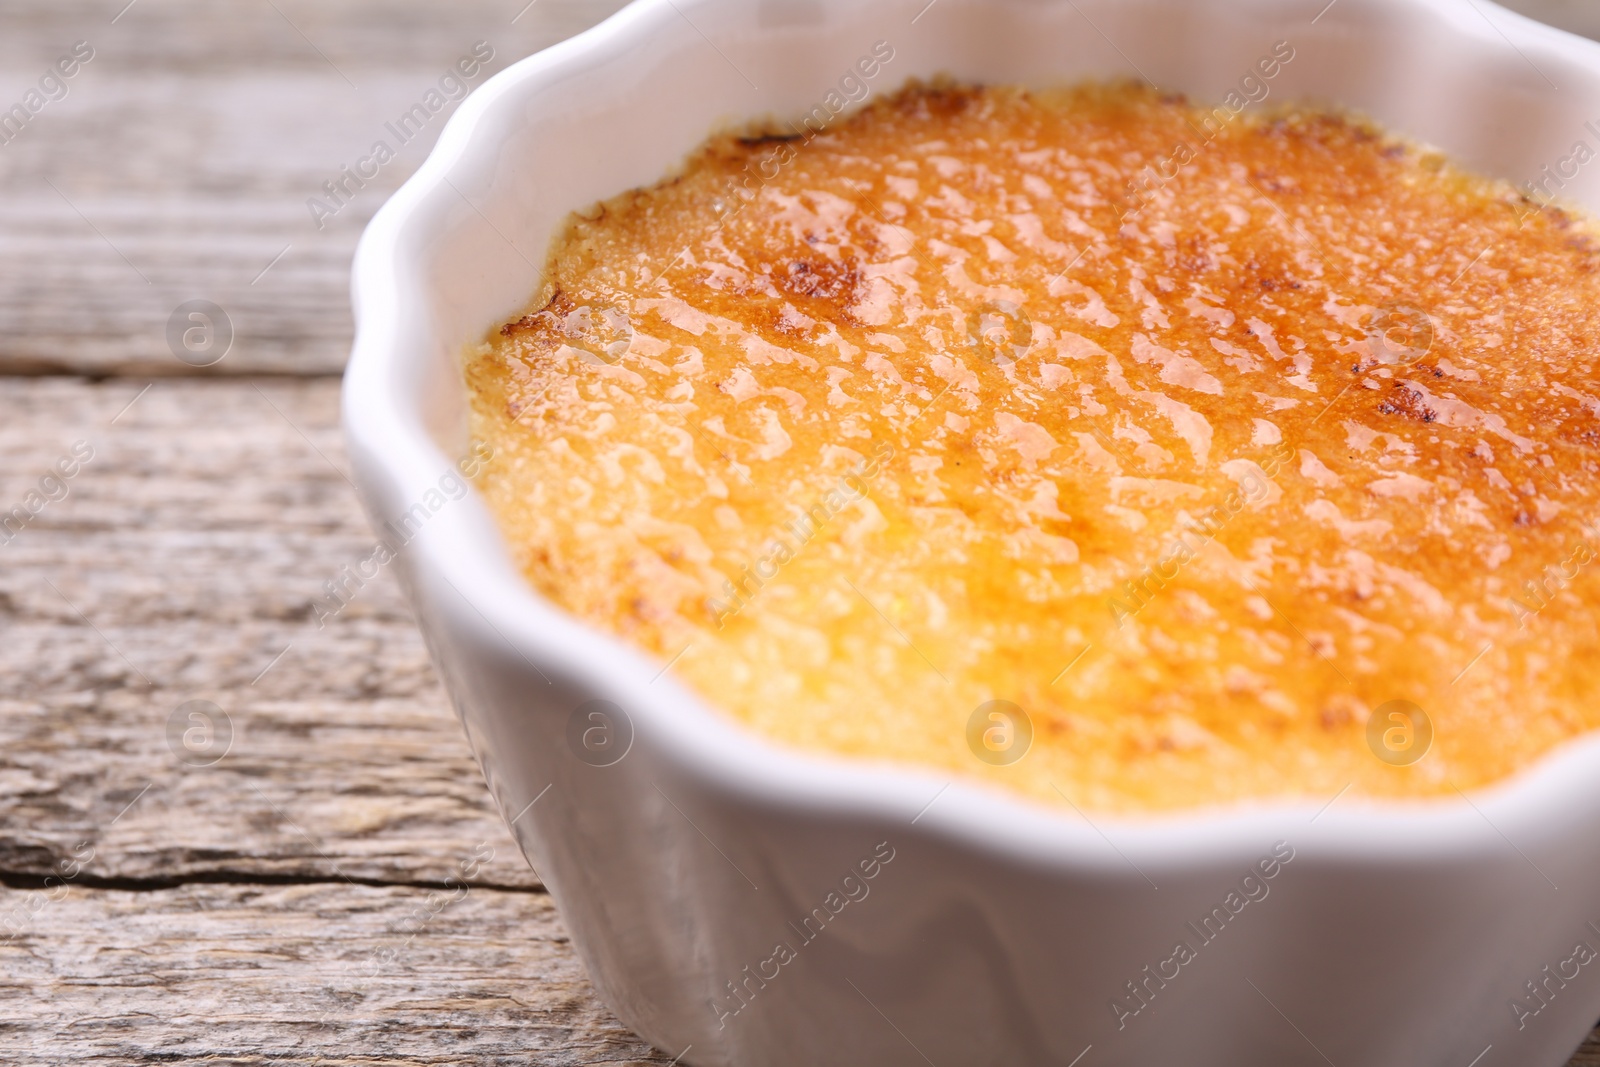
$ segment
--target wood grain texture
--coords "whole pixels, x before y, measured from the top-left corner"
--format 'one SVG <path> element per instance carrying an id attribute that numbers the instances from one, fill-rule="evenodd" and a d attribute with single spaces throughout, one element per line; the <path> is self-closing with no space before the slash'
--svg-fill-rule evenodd
<path id="1" fill-rule="evenodd" d="M 0 21 L 0 109 L 10 108 L 75 41 L 87 41 L 96 54 L 68 84 L 68 96 L 45 106 L 0 153 L 0 373 L 192 374 L 169 350 L 165 325 L 178 303 L 202 297 L 225 308 L 237 333 L 232 352 L 206 374 L 332 374 L 343 368 L 349 345 L 348 265 L 357 239 L 373 212 L 422 161 L 456 105 L 448 103 L 405 145 L 384 129 L 425 95 L 480 40 L 495 54 L 473 85 L 504 66 L 589 25 L 621 5 L 621 0 L 375 0 L 239 2 L 235 0 L 138 0 L 114 21 L 128 0 L 8 0 Z M 386 138 L 399 155 L 319 229 L 306 202 Z"/>
<path id="2" fill-rule="evenodd" d="M 0 546 L 0 1061 L 7 1064 L 158 1063 L 204 1059 L 218 1064 L 665 1064 L 682 1050 L 654 1054 L 598 1003 L 552 905 L 495 814 L 392 575 L 383 574 L 323 629 L 309 606 L 340 567 L 365 555 L 372 539 L 345 474 L 337 427 L 337 381 L 349 345 L 348 261 L 367 218 L 419 163 L 445 123 L 444 111 L 320 231 L 304 203 L 480 39 L 496 48 L 492 70 L 603 17 L 621 0 L 270 0 L 8 0 L 0 14 L 0 111 L 16 101 L 75 40 L 91 41 L 96 57 L 0 154 L 0 517 L 49 488 L 40 482 L 81 440 L 95 455 Z M 173 307 L 195 297 L 222 304 L 236 327 L 235 347 L 217 366 L 196 370 L 171 355 L 164 332 Z M 233 728 L 227 755 L 206 767 L 168 733 L 174 710 L 194 699 L 216 703 Z M 1572 1064 L 1600 1067 L 1600 1042 L 1592 1038 Z M 1580 21 L 1588 9 L 1570 0 L 1547 0 Z"/>
<path id="3" fill-rule="evenodd" d="M 67 888 L 52 895 L 0 890 L 0 915 L 30 911 L 28 930 L 0 946 L 0 1060 L 9 1065 L 84 1063 L 150 1064 L 177 1061 L 248 1065 L 444 1064 L 515 1065 L 665 1064 L 670 1061 L 616 1023 L 599 1005 L 547 896 L 476 888 L 464 892 L 329 884 L 282 886 L 193 885 L 148 893 Z"/>
<path id="4" fill-rule="evenodd" d="M 454 872 L 455 857 L 484 839 L 513 855 L 391 574 L 364 587 L 347 610 L 319 629 L 309 605 L 344 564 L 363 558 L 373 539 L 341 469 L 335 381 L 159 380 L 112 424 L 108 421 L 140 391 L 133 383 L 12 378 L 0 395 L 0 507 L 21 501 L 76 440 L 90 443 L 95 455 L 67 484 L 68 496 L 47 506 L 0 550 L 0 709 L 0 853 L 0 871 L 47 875 L 76 842 L 97 839 L 121 805 L 148 784 L 149 790 L 98 850 L 91 874 L 114 880 L 252 875 L 439 882 Z M 192 700 L 211 700 L 232 722 L 232 750 L 213 766 L 187 766 L 166 733 L 174 709 Z M 538 880 L 522 862 L 500 864 L 497 883 L 532 887 Z"/>
<path id="5" fill-rule="evenodd" d="M 1600 39 L 1600 8 L 1590 0 L 1500 0 L 1503 6 L 1570 32 Z"/>
<path id="6" fill-rule="evenodd" d="M 92 41 L 96 58 L 0 154 L 0 376 L 0 454 L 0 512 L 26 508 L 0 542 L 0 885 L 0 1003 L 0 1061 L 8 1063 L 142 1063 L 194 1058 L 237 1063 L 538 1062 L 569 1064 L 663 1062 L 598 1004 L 549 901 L 495 813 L 392 576 L 383 574 L 323 629 L 309 606 L 342 565 L 364 557 L 373 540 L 345 475 L 337 428 L 337 381 L 349 343 L 348 258 L 369 215 L 421 160 L 446 120 L 443 112 L 320 231 L 304 203 L 480 39 L 493 43 L 496 68 L 601 17 L 617 4 L 543 0 L 523 13 L 524 3 L 232 3 L 167 0 L 118 1 L 9 3 L 0 15 L 0 101 L 16 100 L 74 40 Z M 196 296 L 224 305 L 237 332 L 228 357 L 201 371 L 175 359 L 164 336 L 172 307 Z M 233 728 L 227 755 L 207 767 L 168 735 L 173 710 L 193 699 L 216 703 Z M 79 441 L 94 454 L 65 484 L 44 480 Z"/>
<path id="7" fill-rule="evenodd" d="M 90 442 L 95 454 L 0 550 L 0 878 L 0 987 L 0 1063 L 151 1063 L 196 1057 L 231 1063 L 664 1063 L 597 1002 L 549 900 L 495 812 L 392 577 L 383 574 L 320 631 L 307 607 L 323 581 L 372 542 L 345 474 L 337 431 L 337 381 L 160 380 L 145 392 L 138 382 L 13 377 L 0 388 L 0 511 L 23 499 L 76 441 Z M 194 698 L 214 701 L 234 726 L 231 749 L 211 766 L 187 766 L 166 728 L 173 709 Z"/>

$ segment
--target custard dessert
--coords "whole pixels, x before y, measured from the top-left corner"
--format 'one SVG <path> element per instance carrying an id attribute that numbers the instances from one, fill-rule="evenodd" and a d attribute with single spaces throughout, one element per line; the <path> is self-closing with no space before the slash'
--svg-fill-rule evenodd
<path id="1" fill-rule="evenodd" d="M 580 212 L 557 239 L 530 309 L 466 354 L 475 433 L 494 450 L 477 480 L 532 586 L 576 616 L 645 650 L 710 704 L 779 745 L 976 779 L 1052 804 L 1130 813 L 1257 801 L 1448 797 L 1503 778 L 1600 723 L 1600 641 L 1588 519 L 1600 513 L 1599 261 L 1589 222 L 1344 113 L 1306 107 L 1242 115 L 1126 84 L 1049 91 L 913 84 L 825 127 L 773 126 L 711 138 L 671 178 Z"/>

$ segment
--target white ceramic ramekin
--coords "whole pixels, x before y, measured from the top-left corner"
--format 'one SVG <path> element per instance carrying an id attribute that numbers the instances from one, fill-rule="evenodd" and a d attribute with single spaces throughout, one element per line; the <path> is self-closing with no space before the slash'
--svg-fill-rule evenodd
<path id="1" fill-rule="evenodd" d="M 1111 1065 L 1413 1067 L 1559 1067 L 1600 1013 L 1600 969 L 1579 946 L 1600 946 L 1600 747 L 1593 739 L 1569 746 L 1504 787 L 1433 805 L 1268 806 L 1121 822 L 1041 807 L 927 770 L 827 760 L 777 749 L 730 724 L 646 657 L 554 608 L 523 584 L 477 495 L 453 502 L 433 490 L 467 446 L 458 350 L 522 306 L 534 289 L 552 231 L 569 211 L 658 178 L 722 121 L 810 112 L 880 40 L 894 48 L 874 90 L 939 73 L 1000 84 L 1138 75 L 1202 99 L 1222 99 L 1281 40 L 1296 54 L 1271 83 L 1273 99 L 1308 96 L 1357 107 L 1488 172 L 1527 182 L 1597 137 L 1584 123 L 1600 117 L 1600 48 L 1478 0 L 641 0 L 596 29 L 515 65 L 473 94 L 450 123 L 432 157 L 371 223 L 354 263 L 357 339 L 343 397 L 347 440 L 372 519 L 414 532 L 396 564 L 499 807 L 558 902 L 598 989 L 624 1021 L 661 1049 L 693 1065 Z M 577 708 L 610 700 L 631 720 L 631 750 L 608 767 L 568 743 Z M 1600 162 L 1567 178 L 1562 194 L 1600 209 Z"/>

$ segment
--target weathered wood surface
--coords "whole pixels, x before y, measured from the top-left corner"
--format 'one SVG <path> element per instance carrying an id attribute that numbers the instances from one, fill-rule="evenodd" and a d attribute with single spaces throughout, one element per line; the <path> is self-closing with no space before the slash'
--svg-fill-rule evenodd
<path id="1" fill-rule="evenodd" d="M 190 885 L 155 893 L 73 889 L 37 908 L 28 932 L 0 951 L 0 1060 L 8 1064 L 204 1062 L 241 1065 L 344 1064 L 612 1065 L 667 1062 L 599 1007 L 547 895 L 473 888 L 462 893 L 328 883 L 290 886 Z M 24 893 L 0 891 L 0 915 L 27 904 Z"/>
<path id="2" fill-rule="evenodd" d="M 0 100 L 9 106 L 76 40 L 92 41 L 97 55 L 0 153 L 0 512 L 22 504 L 80 440 L 95 454 L 18 533 L 0 540 L 0 1063 L 158 1062 L 180 1057 L 242 1063 L 444 1062 L 665 1063 L 598 1004 L 548 899 L 493 809 L 391 575 L 384 574 L 323 629 L 308 605 L 341 566 L 364 555 L 372 539 L 342 469 L 335 378 L 349 346 L 348 261 L 364 221 L 418 163 L 444 123 L 444 112 L 320 232 L 304 203 L 480 39 L 493 43 L 497 68 L 600 17 L 617 4 L 552 0 L 525 3 L 232 3 L 173 0 L 104 3 L 27 1 L 0 11 Z M 165 322 L 175 304 L 199 296 L 225 306 L 238 334 L 231 353 L 214 368 L 194 369 L 168 351 Z M 228 755 L 208 767 L 168 738 L 168 718 L 187 700 L 214 701 L 233 725 Z"/>
<path id="3" fill-rule="evenodd" d="M 0 551 L 0 606 L 6 626 L 0 653 L 0 871 L 47 875 L 73 843 L 95 837 L 140 788 L 150 791 L 124 815 L 88 875 L 138 880 L 243 874 L 441 882 L 478 840 L 507 841 L 390 574 L 364 587 L 349 608 L 319 629 L 309 605 L 342 566 L 365 555 L 373 539 L 344 475 L 337 428 L 337 381 L 158 380 L 144 395 L 134 383 L 12 378 L 0 395 L 0 502 L 17 503 L 81 439 L 95 450 L 60 501 L 50 503 Z M 167 722 L 178 706 L 195 699 L 215 702 L 233 725 L 233 750 L 212 767 L 186 766 L 168 741 Z M 538 880 L 521 862 L 499 864 L 498 883 L 532 887 Z"/>
<path id="4" fill-rule="evenodd" d="M 337 373 L 349 344 L 348 265 L 362 228 L 389 194 L 419 165 L 456 105 L 450 103 L 403 147 L 384 127 L 416 103 L 480 40 L 495 50 L 488 73 L 583 28 L 622 5 L 620 0 L 374 0 L 238 2 L 234 0 L 138 0 L 124 12 L 128 0 L 7 0 L 0 14 L 0 110 L 16 102 L 75 41 L 88 41 L 95 55 L 68 84 L 68 96 L 46 105 L 0 155 L 0 373 L 192 374 L 168 349 L 165 324 L 178 303 L 205 298 L 226 309 L 237 333 L 233 351 L 206 373 Z M 399 154 L 319 230 L 305 202 L 386 137 Z"/>
<path id="5" fill-rule="evenodd" d="M 623 1028 L 595 999 L 550 902 L 494 812 L 391 576 L 383 575 L 320 632 L 306 607 L 322 582 L 371 540 L 340 466 L 336 381 L 161 380 L 141 395 L 137 383 L 22 378 L 0 387 L 0 501 L 19 501 L 77 440 L 91 442 L 95 454 L 0 554 L 0 885 L 0 1018 L 0 1063 L 152 1062 L 177 1056 L 245 1063 L 443 1062 L 666 1063 Z M 171 710 L 190 699 L 214 700 L 234 724 L 232 747 L 215 765 L 187 766 L 167 736 Z"/>
<path id="6" fill-rule="evenodd" d="M 1571 32 L 1600 39 L 1600 8 L 1590 0 L 1500 0 L 1503 6 Z"/>
<path id="7" fill-rule="evenodd" d="M 666 1064 L 598 1004 L 552 905 L 494 811 L 391 575 L 382 575 L 322 630 L 308 607 L 324 583 L 372 541 L 345 475 L 337 425 L 337 380 L 349 344 L 348 261 L 365 220 L 420 161 L 447 117 L 444 112 L 320 231 L 304 203 L 480 39 L 496 48 L 492 70 L 601 17 L 621 0 L 339 0 L 271 0 L 8 0 L 0 14 L 0 109 L 10 107 L 75 40 L 91 41 L 97 55 L 0 155 L 0 513 L 22 503 L 79 440 L 95 454 L 14 538 L 0 532 L 0 1062 L 11 1064 L 148 1063 L 196 1059 L 228 1064 L 463 1063 Z M 194 297 L 222 304 L 237 328 L 233 351 L 216 366 L 197 370 L 173 357 L 164 335 L 172 307 Z M 192 699 L 216 703 L 233 727 L 228 754 L 209 766 L 167 735 L 174 710 Z M 1564 2 L 1574 28 L 1600 30 L 1586 4 Z M 1600 1043 L 1593 1040 L 1572 1063 L 1600 1067 Z"/>

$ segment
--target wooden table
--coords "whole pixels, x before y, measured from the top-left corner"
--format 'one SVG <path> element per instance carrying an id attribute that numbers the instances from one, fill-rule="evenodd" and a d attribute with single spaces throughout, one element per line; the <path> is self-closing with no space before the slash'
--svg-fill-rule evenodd
<path id="1" fill-rule="evenodd" d="M 372 539 L 348 481 L 337 425 L 338 378 L 349 344 L 348 261 L 369 215 L 421 160 L 447 117 L 443 111 L 320 229 L 308 205 L 481 40 L 494 49 L 491 71 L 600 18 L 619 0 L 128 0 L 8 0 L 0 17 L 0 108 L 16 101 L 80 40 L 94 55 L 0 150 L 0 511 L 23 507 L 0 541 L 0 1061 L 10 1063 L 148 1063 L 205 1058 L 224 1063 L 666 1063 L 598 1003 L 550 899 L 513 845 L 482 784 L 397 587 L 386 573 L 320 630 L 310 605 L 344 564 L 360 559 Z M 203 368 L 176 358 L 166 335 L 175 307 L 202 299 L 223 307 L 235 334 L 226 358 Z M 1594 1040 L 1572 1063 L 1600 1065 Z"/>

